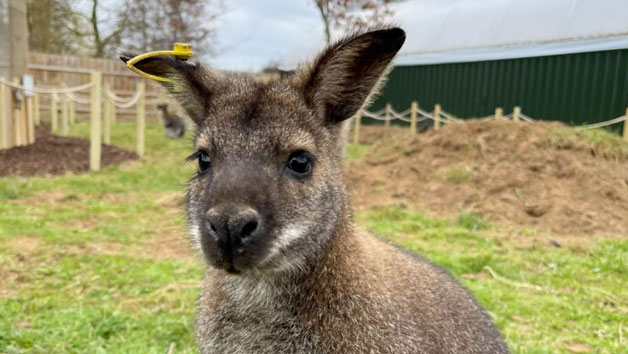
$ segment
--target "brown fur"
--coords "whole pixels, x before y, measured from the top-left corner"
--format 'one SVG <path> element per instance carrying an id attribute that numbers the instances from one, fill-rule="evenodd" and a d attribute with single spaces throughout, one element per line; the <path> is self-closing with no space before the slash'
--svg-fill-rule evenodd
<path id="1" fill-rule="evenodd" d="M 216 73 L 197 64 L 180 62 L 172 58 L 151 59 L 148 63 L 138 63 L 142 70 L 174 78 L 168 86 L 179 99 L 197 125 L 195 149 L 211 157 L 211 168 L 198 174 L 190 182 L 186 205 L 191 235 L 201 248 L 209 266 L 204 280 L 197 322 L 197 342 L 202 353 L 304 353 L 504 353 L 508 350 L 487 315 L 466 290 L 444 271 L 421 258 L 402 251 L 353 226 L 349 200 L 341 179 L 341 123 L 358 112 L 380 85 L 392 59 L 406 38 L 401 29 L 389 28 L 352 36 L 328 48 L 308 66 L 298 71 L 294 76 L 270 83 L 260 83 L 247 76 Z M 207 224 L 209 210 L 254 210 L 261 221 L 250 238 L 227 248 Z M 299 151 L 307 151 L 313 158 L 311 175 L 297 179 L 287 167 L 289 158 Z"/>

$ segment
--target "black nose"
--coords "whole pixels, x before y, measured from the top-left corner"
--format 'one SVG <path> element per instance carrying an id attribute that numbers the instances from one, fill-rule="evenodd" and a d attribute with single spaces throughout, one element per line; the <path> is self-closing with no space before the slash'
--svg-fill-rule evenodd
<path id="1" fill-rule="evenodd" d="M 259 228 L 260 222 L 260 217 L 256 210 L 246 205 L 234 204 L 229 203 L 216 206 L 207 211 L 206 216 L 206 223 L 207 233 L 214 237 L 223 250 L 229 250 L 242 244 L 245 240 L 253 238 Z"/>

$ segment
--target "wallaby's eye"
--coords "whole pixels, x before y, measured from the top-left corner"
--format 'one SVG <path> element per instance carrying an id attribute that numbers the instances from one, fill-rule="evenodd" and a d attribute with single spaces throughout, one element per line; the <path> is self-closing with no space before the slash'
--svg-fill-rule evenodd
<path id="1" fill-rule="evenodd" d="M 198 152 L 198 156 L 199 172 L 203 172 L 210 168 L 211 164 L 211 161 L 209 156 L 205 151 L 199 150 Z"/>
<path id="2" fill-rule="evenodd" d="M 313 162 L 313 158 L 308 152 L 304 151 L 298 151 L 291 154 L 289 158 L 287 163 L 287 167 L 294 176 L 298 178 L 303 178 L 307 177 L 311 174 Z"/>

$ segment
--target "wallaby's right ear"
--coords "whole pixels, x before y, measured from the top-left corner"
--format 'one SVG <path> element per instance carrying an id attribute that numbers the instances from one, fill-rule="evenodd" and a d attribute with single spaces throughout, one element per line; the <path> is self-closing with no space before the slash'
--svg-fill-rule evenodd
<path id="1" fill-rule="evenodd" d="M 197 63 L 179 60 L 171 56 L 160 56 L 158 57 L 152 57 L 141 60 L 135 64 L 138 69 L 149 74 L 169 79 L 169 82 L 160 82 L 176 99 L 186 111 L 192 120 L 199 123 L 206 119 L 209 107 L 213 94 L 221 83 L 221 74 L 215 71 L 208 69 Z M 136 55 L 128 53 L 122 53 L 119 58 L 126 63 Z"/>
<path id="2" fill-rule="evenodd" d="M 391 62 L 405 41 L 405 33 L 402 29 L 393 27 L 376 30 L 348 37 L 328 47 L 316 58 L 310 66 L 300 70 L 295 76 L 295 82 L 297 86 L 303 93 L 307 103 L 329 122 L 337 123 L 350 118 L 361 109 L 378 90 L 382 83 L 382 78 L 387 73 Z"/>

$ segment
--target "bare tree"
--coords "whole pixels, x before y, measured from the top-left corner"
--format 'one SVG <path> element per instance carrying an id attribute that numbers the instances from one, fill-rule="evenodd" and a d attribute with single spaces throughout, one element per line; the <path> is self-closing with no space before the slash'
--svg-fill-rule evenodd
<path id="1" fill-rule="evenodd" d="M 119 15 L 119 19 L 123 25 L 122 37 L 122 46 L 137 51 L 146 51 L 170 48 L 174 42 L 188 42 L 192 44 L 194 51 L 200 54 L 214 54 L 217 48 L 210 42 L 215 36 L 215 28 L 216 20 L 225 12 L 224 0 L 147 0 L 141 1 L 127 0 L 123 10 Z"/>
<path id="2" fill-rule="evenodd" d="M 346 32 L 350 32 L 384 24 L 389 20 L 392 15 L 392 11 L 388 5 L 394 0 L 313 0 L 318 9 L 325 28 L 325 38 L 328 45 L 331 40 L 331 27 L 335 26 L 342 29 Z"/>
<path id="3" fill-rule="evenodd" d="M 86 29 L 81 20 L 81 18 L 73 8 L 74 4 L 73 0 L 29 0 L 28 3 L 27 19 L 29 31 L 29 46 L 31 50 L 52 53 L 80 53 L 86 46 L 85 38 L 83 35 Z"/>
<path id="4" fill-rule="evenodd" d="M 70 40 L 64 40 L 67 44 L 71 43 L 76 47 L 81 47 L 83 52 L 88 52 L 95 57 L 102 57 L 109 53 L 115 52 L 113 49 L 117 47 L 124 24 L 117 20 L 116 11 L 112 10 L 115 5 L 112 1 L 90 0 L 86 1 L 72 0 L 29 0 L 35 3 L 47 3 L 45 2 L 57 3 L 60 8 L 59 11 L 52 13 L 45 7 L 39 11 L 28 11 L 43 16 L 51 16 L 53 20 L 65 25 L 65 29 L 69 34 Z M 47 35 L 41 39 L 47 41 L 59 35 L 54 32 Z M 90 8 L 80 9 L 79 3 L 81 2 Z"/>
<path id="5" fill-rule="evenodd" d="M 124 29 L 124 24 L 119 24 L 106 34 L 103 33 L 103 29 L 105 21 L 111 22 L 111 19 L 105 19 L 100 16 L 99 0 L 91 0 L 91 13 L 87 19 L 90 24 L 93 38 L 94 56 L 97 57 L 103 57 L 109 47 L 114 46 L 120 42 L 121 34 Z"/>

